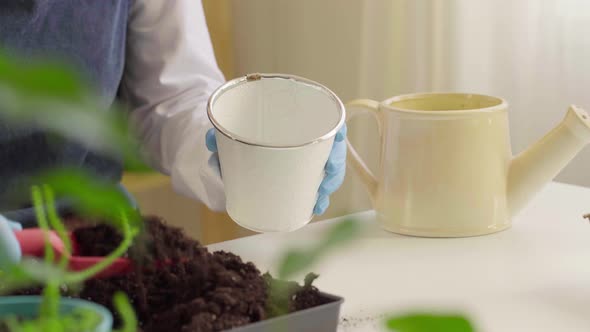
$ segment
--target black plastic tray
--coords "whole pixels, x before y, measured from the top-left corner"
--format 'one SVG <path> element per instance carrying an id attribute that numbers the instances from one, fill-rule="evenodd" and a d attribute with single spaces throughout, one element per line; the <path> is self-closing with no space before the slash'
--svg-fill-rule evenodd
<path id="1" fill-rule="evenodd" d="M 340 297 L 324 293 L 319 293 L 323 296 L 333 301 L 323 305 L 304 310 L 299 311 L 282 316 L 266 320 L 229 330 L 227 332 L 321 332 L 336 332 L 339 320 L 340 309 L 344 299 Z"/>

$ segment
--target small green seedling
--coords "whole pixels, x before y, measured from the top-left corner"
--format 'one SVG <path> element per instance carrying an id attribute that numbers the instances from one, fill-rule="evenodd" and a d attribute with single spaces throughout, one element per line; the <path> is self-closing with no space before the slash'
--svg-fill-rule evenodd
<path id="1" fill-rule="evenodd" d="M 92 311 L 80 310 L 65 314 L 60 313 L 60 289 L 64 287 L 77 286 L 102 271 L 128 250 L 139 231 L 138 227 L 131 224 L 124 209 L 119 211 L 118 223 L 123 239 L 117 248 L 100 262 L 85 270 L 73 272 L 67 270 L 68 260 L 72 247 L 68 234 L 55 209 L 54 194 L 48 184 L 41 187 L 34 186 L 32 190 L 32 197 L 39 226 L 47 235 L 50 229 L 55 230 L 65 245 L 65 253 L 57 260 L 54 252 L 50 245 L 48 235 L 46 236 L 44 262 L 26 259 L 2 275 L 0 282 L 3 286 L 3 291 L 9 291 L 25 286 L 40 284 L 44 285 L 43 295 L 38 317 L 30 319 L 19 320 L 15 317 L 10 317 L 3 321 L 5 325 L 11 332 L 26 332 L 30 331 L 59 332 L 89 331 L 98 324 L 96 315 Z M 137 322 L 133 311 L 126 296 L 122 294 L 117 294 L 114 299 L 114 303 L 122 318 L 123 326 L 121 331 L 128 332 L 135 331 Z"/>
<path id="2" fill-rule="evenodd" d="M 290 279 L 298 274 L 308 270 L 327 253 L 336 248 L 347 244 L 356 238 L 359 232 L 360 227 L 357 221 L 350 220 L 345 220 L 330 228 L 323 238 L 318 241 L 315 245 L 302 249 L 293 249 L 286 252 L 280 260 L 278 271 L 278 280 L 274 280 L 268 275 L 266 276 L 270 283 L 269 288 L 268 312 L 271 317 L 282 315 L 289 312 L 289 302 L 297 288 L 295 283 L 284 281 Z M 310 272 L 305 278 L 304 283 L 304 287 L 312 287 L 312 282 L 320 276 Z"/>

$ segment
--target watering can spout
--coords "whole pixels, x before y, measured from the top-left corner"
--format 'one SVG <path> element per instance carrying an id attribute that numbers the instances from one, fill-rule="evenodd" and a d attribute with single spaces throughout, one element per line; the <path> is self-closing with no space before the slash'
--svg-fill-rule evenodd
<path id="1" fill-rule="evenodd" d="M 590 116 L 581 108 L 571 105 L 564 119 L 552 130 L 537 142 L 513 159 L 509 167 L 507 185 L 507 198 L 511 216 L 516 215 L 526 204 L 543 186 L 554 178 L 590 141 Z"/>

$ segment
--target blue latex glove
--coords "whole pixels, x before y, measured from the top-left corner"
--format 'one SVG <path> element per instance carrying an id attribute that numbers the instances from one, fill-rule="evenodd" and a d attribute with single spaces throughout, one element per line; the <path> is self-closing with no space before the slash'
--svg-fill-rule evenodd
<path id="1" fill-rule="evenodd" d="M 13 232 L 22 230 L 22 227 L 19 223 L 11 221 L 0 215 L 0 270 L 4 271 L 20 261 L 22 254 L 20 246 Z"/>
<path id="2" fill-rule="evenodd" d="M 345 140 L 347 132 L 347 128 L 345 123 L 336 135 L 332 149 L 325 167 L 326 174 L 320 186 L 318 193 L 318 199 L 313 211 L 315 215 L 320 215 L 325 212 L 329 205 L 329 196 L 337 190 L 342 184 L 345 176 L 346 166 L 346 157 L 347 149 Z M 210 162 L 211 166 L 217 167 L 220 175 L 219 166 L 219 161 L 217 151 L 217 145 L 215 135 L 215 129 L 213 128 L 206 133 L 206 143 L 208 150 L 214 153 Z"/>

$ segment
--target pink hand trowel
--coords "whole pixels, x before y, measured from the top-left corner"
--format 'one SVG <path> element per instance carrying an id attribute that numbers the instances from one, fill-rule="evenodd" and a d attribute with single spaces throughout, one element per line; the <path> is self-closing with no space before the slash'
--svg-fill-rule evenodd
<path id="1" fill-rule="evenodd" d="M 16 231 L 15 235 L 21 247 L 23 256 L 35 257 L 44 258 L 45 242 L 44 230 L 37 228 L 31 228 L 20 231 Z M 79 252 L 76 240 L 72 233 L 68 233 L 72 246 L 72 254 L 69 258 L 69 269 L 72 271 L 81 271 L 89 268 L 103 260 L 105 257 L 77 256 Z M 125 274 L 133 271 L 133 265 L 131 260 L 124 258 L 118 258 L 109 266 L 95 276 L 95 278 L 103 278 Z M 54 251 L 57 259 L 65 254 L 65 245 L 55 231 L 49 231 L 49 240 L 51 247 Z"/>

